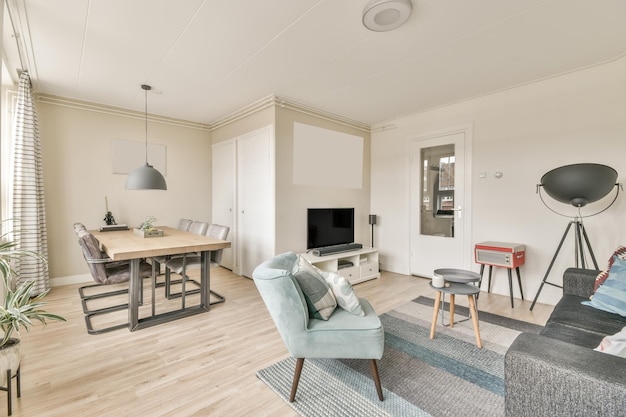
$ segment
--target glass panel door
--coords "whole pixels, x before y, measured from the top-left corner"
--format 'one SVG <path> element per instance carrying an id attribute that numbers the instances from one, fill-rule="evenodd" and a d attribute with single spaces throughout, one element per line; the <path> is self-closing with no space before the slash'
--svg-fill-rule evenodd
<path id="1" fill-rule="evenodd" d="M 420 234 L 424 235 L 446 237 L 454 237 L 455 187 L 455 147 L 453 143 L 444 145 L 422 148 L 420 152 L 420 165 L 423 170 L 420 187 L 421 196 Z"/>
<path id="2" fill-rule="evenodd" d="M 411 163 L 410 200 L 411 204 L 410 225 L 411 257 L 411 274 L 421 276 L 432 276 L 432 271 L 437 268 L 468 268 L 471 255 L 471 247 L 468 212 L 463 209 L 469 206 L 469 195 L 466 191 L 469 166 L 465 163 L 468 159 L 465 130 L 411 141 Z"/>

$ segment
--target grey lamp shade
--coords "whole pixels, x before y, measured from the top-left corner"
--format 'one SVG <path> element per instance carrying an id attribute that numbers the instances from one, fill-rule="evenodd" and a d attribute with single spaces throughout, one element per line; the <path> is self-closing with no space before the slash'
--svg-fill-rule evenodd
<path id="1" fill-rule="evenodd" d="M 605 165 L 589 163 L 583 163 L 563 166 L 552 170 L 543 175 L 541 179 L 541 184 L 548 195 L 560 202 L 567 204 L 571 204 L 576 207 L 581 207 L 599 200 L 608 194 L 616 184 L 618 174 L 614 169 Z"/>
<path id="2" fill-rule="evenodd" d="M 147 189 L 162 190 L 167 190 L 166 182 L 162 174 L 152 166 L 146 163 L 145 165 L 134 170 L 128 175 L 125 186 L 126 189 L 137 190 Z"/>

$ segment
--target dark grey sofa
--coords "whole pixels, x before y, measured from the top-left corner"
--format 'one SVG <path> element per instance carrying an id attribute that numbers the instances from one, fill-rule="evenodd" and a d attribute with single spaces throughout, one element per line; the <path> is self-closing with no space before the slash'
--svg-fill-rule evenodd
<path id="1" fill-rule="evenodd" d="M 505 415 L 510 417 L 539 416 L 555 417 L 560 416 L 626 416 L 626 359 L 592 350 L 599 345 L 604 336 L 618 333 L 626 324 L 626 318 L 580 304 L 593 293 L 594 280 L 600 271 L 570 268 L 565 271 L 563 281 L 563 295 L 540 334 L 521 333 L 507 351 L 505 358 Z"/>

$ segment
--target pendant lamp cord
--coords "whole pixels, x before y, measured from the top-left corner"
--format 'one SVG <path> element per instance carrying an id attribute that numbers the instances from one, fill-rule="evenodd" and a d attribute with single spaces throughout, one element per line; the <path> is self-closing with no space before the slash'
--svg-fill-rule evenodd
<path id="1" fill-rule="evenodd" d="M 141 87 L 145 92 L 145 162 L 147 166 L 148 164 L 148 160 L 147 156 L 148 148 L 148 109 L 147 100 L 148 91 L 151 90 L 151 86 L 143 84 Z"/>

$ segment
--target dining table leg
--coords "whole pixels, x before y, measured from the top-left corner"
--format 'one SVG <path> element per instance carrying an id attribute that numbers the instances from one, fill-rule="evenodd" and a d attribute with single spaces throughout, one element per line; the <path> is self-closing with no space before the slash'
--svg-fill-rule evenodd
<path id="1" fill-rule="evenodd" d="M 129 330 L 133 331 L 137 328 L 139 320 L 139 299 L 141 291 L 141 287 L 142 283 L 140 277 L 139 271 L 140 267 L 140 259 L 132 259 L 130 262 L 129 299 L 128 303 L 129 307 L 128 309 L 129 319 Z"/>
<path id="2" fill-rule="evenodd" d="M 202 307 L 206 310 L 210 310 L 210 251 L 201 251 L 201 298 L 200 302 Z"/>

